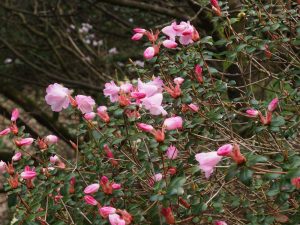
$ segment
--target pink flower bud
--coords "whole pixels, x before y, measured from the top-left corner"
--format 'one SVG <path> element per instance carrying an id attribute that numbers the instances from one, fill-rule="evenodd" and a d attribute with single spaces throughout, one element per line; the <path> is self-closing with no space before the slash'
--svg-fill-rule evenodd
<path id="1" fill-rule="evenodd" d="M 107 184 L 105 183 L 109 182 L 109 180 L 106 176 L 102 176 L 101 179 L 101 181 L 103 184 Z"/>
<path id="2" fill-rule="evenodd" d="M 19 111 L 16 107 L 15 109 L 13 109 L 11 117 L 11 121 L 14 122 L 19 118 Z"/>
<path id="3" fill-rule="evenodd" d="M 92 112 L 84 114 L 84 118 L 89 121 L 94 119 L 96 115 L 96 113 L 95 112 Z"/>
<path id="4" fill-rule="evenodd" d="M 259 115 L 259 111 L 254 109 L 250 109 L 246 110 L 246 112 L 249 117 L 257 117 Z"/>
<path id="5" fill-rule="evenodd" d="M 181 117 L 177 116 L 173 117 L 172 117 L 165 119 L 165 120 L 163 124 L 163 126 L 167 129 L 165 130 L 169 130 L 182 129 L 183 123 L 183 121 Z"/>
<path id="6" fill-rule="evenodd" d="M 100 185 L 96 183 L 95 183 L 93 184 L 92 184 L 88 186 L 84 189 L 84 193 L 87 194 L 91 194 L 96 193 L 99 189 Z"/>
<path id="7" fill-rule="evenodd" d="M 224 221 L 217 221 L 216 220 L 215 225 L 226 225 L 228 224 Z"/>
<path id="8" fill-rule="evenodd" d="M 192 111 L 197 112 L 198 112 L 199 108 L 196 104 L 191 103 L 191 104 L 188 105 L 188 106 Z"/>
<path id="9" fill-rule="evenodd" d="M 227 156 L 232 152 L 233 148 L 234 147 L 230 144 L 226 144 L 218 148 L 217 153 L 219 156 Z"/>
<path id="10" fill-rule="evenodd" d="M 55 135 L 49 135 L 45 137 L 45 142 L 49 145 L 50 144 L 54 144 L 58 142 L 58 137 Z"/>
<path id="11" fill-rule="evenodd" d="M 37 175 L 38 174 L 34 171 L 34 167 L 32 170 L 29 166 L 26 166 L 24 170 L 25 171 L 21 173 L 21 177 L 26 180 L 30 180 L 36 177 Z"/>
<path id="12" fill-rule="evenodd" d="M 15 140 L 15 144 L 19 147 L 26 146 L 28 146 L 32 144 L 34 140 L 33 138 L 22 138 L 24 139 Z"/>
<path id="13" fill-rule="evenodd" d="M 164 40 L 162 44 L 163 44 L 164 47 L 171 49 L 176 48 L 178 44 L 174 41 L 170 40 Z"/>
<path id="14" fill-rule="evenodd" d="M 54 165 L 55 164 L 57 164 L 55 163 L 59 161 L 59 157 L 56 155 L 52 156 L 50 158 L 50 163 Z"/>
<path id="15" fill-rule="evenodd" d="M 113 183 L 112 186 L 113 190 L 117 190 L 121 189 L 121 184 L 115 183 Z"/>
<path id="16" fill-rule="evenodd" d="M 269 103 L 268 107 L 268 111 L 273 112 L 276 108 L 278 104 L 279 101 L 278 98 L 275 98 Z"/>
<path id="17" fill-rule="evenodd" d="M 6 170 L 7 164 L 1 160 L 0 163 L 0 173 L 2 173 L 6 172 Z"/>
<path id="18" fill-rule="evenodd" d="M 154 47 L 149 47 L 145 49 L 144 54 L 144 58 L 148 59 L 152 59 L 153 58 L 155 54 L 155 50 Z"/>
<path id="19" fill-rule="evenodd" d="M 110 118 L 107 112 L 107 107 L 105 106 L 99 106 L 97 109 L 97 113 L 100 118 L 106 123 L 109 123 L 110 122 Z"/>
<path id="20" fill-rule="evenodd" d="M 11 132 L 10 128 L 7 128 L 1 131 L 0 132 L 0 136 L 4 136 L 10 133 Z"/>
<path id="21" fill-rule="evenodd" d="M 197 81 L 201 84 L 203 83 L 203 74 L 202 76 L 203 69 L 202 68 L 198 63 L 195 67 L 195 73 Z"/>
<path id="22" fill-rule="evenodd" d="M 154 129 L 152 125 L 147 124 L 143 123 L 137 123 L 137 125 L 138 129 L 139 129 L 146 132 L 150 132 Z"/>
<path id="23" fill-rule="evenodd" d="M 21 159 L 22 155 L 22 153 L 21 152 L 17 152 L 12 158 L 12 161 L 19 161 Z"/>
<path id="24" fill-rule="evenodd" d="M 184 81 L 184 79 L 180 77 L 178 77 L 173 80 L 175 84 L 181 85 Z"/>
<path id="25" fill-rule="evenodd" d="M 141 28 L 135 28 L 132 30 L 136 33 L 144 33 L 147 31 L 145 29 Z"/>
<path id="26" fill-rule="evenodd" d="M 140 40 L 143 36 L 143 33 L 135 33 L 131 38 L 131 40 L 138 41 L 136 40 Z"/>
<path id="27" fill-rule="evenodd" d="M 85 195 L 84 198 L 85 202 L 90 205 L 97 205 L 98 204 L 97 200 L 93 197 L 89 195 Z"/>
<path id="28" fill-rule="evenodd" d="M 112 207 L 108 206 L 104 206 L 104 207 L 99 208 L 99 213 L 103 218 L 107 218 L 110 214 L 114 214 L 116 211 L 116 209 Z"/>
<path id="29" fill-rule="evenodd" d="M 167 150 L 166 154 L 169 159 L 176 159 L 178 155 L 178 151 L 176 147 L 172 145 L 170 145 Z"/>
<path id="30" fill-rule="evenodd" d="M 146 97 L 146 94 L 141 92 L 131 92 L 131 97 L 137 99 L 141 99 Z"/>

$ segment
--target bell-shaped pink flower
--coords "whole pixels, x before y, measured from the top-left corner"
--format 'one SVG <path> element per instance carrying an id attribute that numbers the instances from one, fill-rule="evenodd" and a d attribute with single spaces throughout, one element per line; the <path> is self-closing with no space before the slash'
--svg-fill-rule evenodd
<path id="1" fill-rule="evenodd" d="M 98 204 L 97 200 L 93 197 L 89 195 L 85 195 L 84 198 L 85 202 L 90 205 L 94 205 L 94 206 Z"/>
<path id="2" fill-rule="evenodd" d="M 76 96 L 75 97 L 75 101 L 76 99 L 78 109 L 83 113 L 83 114 L 92 112 L 93 110 L 93 108 L 95 104 L 95 102 L 93 98 L 89 96 L 82 95 L 78 95 Z"/>
<path id="3" fill-rule="evenodd" d="M 6 172 L 6 170 L 7 164 L 3 161 L 1 159 L 0 164 L 0 173 L 2 173 Z"/>
<path id="4" fill-rule="evenodd" d="M 37 175 L 38 174 L 34 171 L 34 167 L 32 170 L 29 166 L 26 166 L 24 170 L 25 171 L 20 174 L 22 178 L 26 180 L 30 180 L 34 179 Z"/>
<path id="5" fill-rule="evenodd" d="M 278 98 L 274 98 L 269 104 L 268 106 L 268 110 L 269 112 L 273 112 L 277 107 L 279 101 Z"/>
<path id="6" fill-rule="evenodd" d="M 137 127 L 141 130 L 146 132 L 150 132 L 154 129 L 152 125 L 147 124 L 143 123 L 137 123 Z"/>
<path id="7" fill-rule="evenodd" d="M 99 213 L 103 218 L 107 218 L 110 214 L 114 214 L 116 213 L 116 209 L 113 207 L 108 206 L 104 206 L 104 207 L 99 208 Z"/>
<path id="8" fill-rule="evenodd" d="M 216 151 L 212 151 L 214 152 L 203 153 L 199 153 L 195 155 L 196 160 L 198 161 L 200 165 L 199 166 L 201 170 L 205 173 L 205 177 L 208 178 L 210 177 L 214 170 L 214 167 L 219 163 L 222 158 L 222 156 L 219 156 Z"/>
<path id="9" fill-rule="evenodd" d="M 217 153 L 219 156 L 226 156 L 230 155 L 231 151 L 232 153 L 233 147 L 231 144 L 225 144 L 218 148 Z"/>
<path id="10" fill-rule="evenodd" d="M 184 82 L 184 78 L 180 77 L 176 77 L 173 81 L 175 82 L 173 83 L 180 85 Z"/>
<path id="11" fill-rule="evenodd" d="M 118 100 L 118 96 L 120 89 L 121 88 L 117 86 L 114 82 L 114 81 L 109 82 L 111 83 L 106 83 L 105 86 L 105 90 L 104 88 L 103 92 L 106 97 L 109 97 L 111 102 L 117 102 Z"/>
<path id="12" fill-rule="evenodd" d="M 248 109 L 247 111 L 246 109 L 246 114 L 250 117 L 257 117 L 259 115 L 259 111 L 254 109 Z"/>
<path id="13" fill-rule="evenodd" d="M 52 111 L 59 112 L 64 108 L 65 109 L 69 106 L 70 100 L 69 101 L 70 90 L 66 88 L 59 84 L 55 83 L 50 85 L 49 85 L 46 90 L 47 94 L 45 97 L 45 99 L 48 105 L 52 105 L 51 106 Z"/>
<path id="14" fill-rule="evenodd" d="M 144 34 L 142 33 L 136 33 L 131 37 L 131 41 L 132 40 L 136 41 L 141 39 L 142 38 Z"/>
<path id="15" fill-rule="evenodd" d="M 22 138 L 24 139 L 15 140 L 15 144 L 19 147 L 26 146 L 28 146 L 32 144 L 34 140 L 33 138 Z"/>
<path id="16" fill-rule="evenodd" d="M 95 118 L 96 114 L 95 112 L 92 112 L 84 114 L 84 118 L 89 121 L 93 120 Z"/>
<path id="17" fill-rule="evenodd" d="M 109 220 L 111 225 L 124 225 L 126 224 L 125 220 L 121 219 L 121 217 L 117 214 L 110 214 L 109 216 Z"/>
<path id="18" fill-rule="evenodd" d="M 16 152 L 12 158 L 12 161 L 19 161 L 21 159 L 22 155 L 22 153 L 21 152 L 17 152 L 17 154 Z"/>
<path id="19" fill-rule="evenodd" d="M 168 158 L 174 160 L 172 159 L 176 159 L 178 155 L 178 151 L 176 147 L 172 145 L 170 145 L 167 150 L 166 153 L 166 154 Z"/>
<path id="20" fill-rule="evenodd" d="M 129 83 L 125 83 L 120 86 L 120 90 L 124 93 L 130 93 L 132 91 L 133 87 L 133 85 Z"/>
<path id="21" fill-rule="evenodd" d="M 88 195 L 91 194 L 95 193 L 99 190 L 100 186 L 99 184 L 95 183 L 93 184 L 92 184 L 88 186 L 84 189 L 84 193 Z"/>
<path id="22" fill-rule="evenodd" d="M 174 116 L 176 117 L 172 117 L 165 119 L 165 120 L 163 124 L 163 125 L 167 131 L 168 130 L 182 129 L 183 123 L 183 121 L 181 117 L 179 116 Z"/>
<path id="23" fill-rule="evenodd" d="M 0 136 L 4 136 L 10 133 L 11 131 L 11 129 L 9 128 L 7 128 L 1 131 L 0 132 Z"/>
<path id="24" fill-rule="evenodd" d="M 146 48 L 144 52 L 144 54 L 143 54 L 145 59 L 152 59 L 155 55 L 155 48 L 151 46 L 147 48 Z"/>
<path id="25" fill-rule="evenodd" d="M 163 114 L 161 115 L 166 115 L 167 113 L 161 105 L 162 104 L 163 96 L 161 93 L 158 93 L 150 97 L 145 97 L 147 98 L 142 99 L 142 104 L 145 109 L 149 110 L 150 114 L 154 115 L 158 115 Z"/>
<path id="26" fill-rule="evenodd" d="M 14 122 L 19 118 L 19 111 L 16 107 L 15 109 L 13 109 L 11 117 L 11 121 Z"/>
<path id="27" fill-rule="evenodd" d="M 44 139 L 46 143 L 46 144 L 51 145 L 52 144 L 56 144 L 58 141 L 58 137 L 55 135 L 47 135 Z"/>
<path id="28" fill-rule="evenodd" d="M 198 112 L 199 108 L 199 106 L 195 104 L 192 103 L 187 106 L 193 111 L 196 112 Z"/>
<path id="29" fill-rule="evenodd" d="M 170 40 L 164 40 L 162 43 L 164 47 L 171 49 L 176 48 L 178 44 L 174 41 Z"/>

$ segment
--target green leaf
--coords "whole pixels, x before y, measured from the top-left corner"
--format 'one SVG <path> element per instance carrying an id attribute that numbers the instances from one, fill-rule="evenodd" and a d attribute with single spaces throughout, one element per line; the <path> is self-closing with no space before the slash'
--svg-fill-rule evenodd
<path id="1" fill-rule="evenodd" d="M 257 163 L 261 162 L 265 162 L 269 159 L 267 157 L 259 155 L 252 154 L 247 156 L 246 155 L 247 161 L 246 165 L 248 166 L 252 166 L 256 164 Z"/>
<path id="2" fill-rule="evenodd" d="M 250 185 L 251 183 L 253 172 L 253 171 L 245 167 L 241 169 L 239 174 L 238 176 L 241 181 L 242 182 L 246 185 Z"/>

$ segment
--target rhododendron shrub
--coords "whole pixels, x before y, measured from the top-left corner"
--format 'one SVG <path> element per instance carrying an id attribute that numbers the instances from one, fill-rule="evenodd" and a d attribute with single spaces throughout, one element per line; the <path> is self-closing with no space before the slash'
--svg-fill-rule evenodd
<path id="1" fill-rule="evenodd" d="M 69 140 L 76 157 L 68 160 L 55 150 L 60 141 L 54 134 L 34 139 L 17 127 L 19 111 L 13 110 L 11 123 L 7 127 L 3 127 L 0 136 L 9 136 L 17 149 L 11 162 L 0 162 L 0 170 L 7 180 L 5 187 L 17 206 L 15 215 L 17 223 L 40 224 L 233 224 L 297 224 L 300 219 L 299 206 L 300 197 L 299 106 L 300 99 L 299 76 L 289 72 L 299 70 L 300 61 L 287 42 L 300 42 L 293 34 L 284 35 L 285 28 L 276 27 L 268 22 L 264 31 L 260 31 L 259 19 L 252 13 L 247 22 L 247 29 L 239 34 L 232 30 L 230 36 L 215 42 L 211 36 L 200 37 L 202 31 L 187 21 L 173 22 L 157 32 L 136 27 L 131 41 L 144 40 L 149 44 L 144 53 L 147 63 L 144 69 L 131 68 L 132 72 L 140 74 L 139 78 L 127 82 L 107 81 L 101 93 L 107 100 L 99 102 L 81 93 L 73 95 L 71 90 L 60 84 L 50 84 L 45 93 L 45 101 L 54 112 L 68 110 L 71 120 L 73 115 L 79 116 L 76 139 Z M 233 24 L 242 18 L 229 17 L 225 6 L 217 1 L 211 1 L 215 22 L 231 30 Z M 269 60 L 276 61 L 287 58 L 279 68 L 269 68 L 264 64 Z M 238 84 L 236 75 L 226 70 L 236 66 L 243 77 L 243 84 Z M 265 43 L 272 55 L 265 56 Z M 261 39 L 266 35 L 271 35 L 270 40 Z M 254 71 L 260 74 L 253 81 Z M 238 94 L 233 97 L 229 94 L 233 91 Z M 255 9 L 246 9 L 250 14 Z M 289 49 L 284 53 L 281 48 Z"/>

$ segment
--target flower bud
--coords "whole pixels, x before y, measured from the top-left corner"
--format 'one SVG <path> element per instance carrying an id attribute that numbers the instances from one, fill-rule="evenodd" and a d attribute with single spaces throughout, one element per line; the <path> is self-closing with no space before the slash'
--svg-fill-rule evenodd
<path id="1" fill-rule="evenodd" d="M 88 195 L 91 194 L 96 193 L 99 189 L 100 185 L 99 187 L 99 184 L 95 183 L 93 184 L 92 184 L 88 186 L 84 189 L 84 193 Z"/>
<path id="2" fill-rule="evenodd" d="M 90 205 L 94 205 L 94 206 L 98 204 L 97 200 L 93 197 L 89 195 L 85 195 L 84 198 L 85 202 Z"/>

